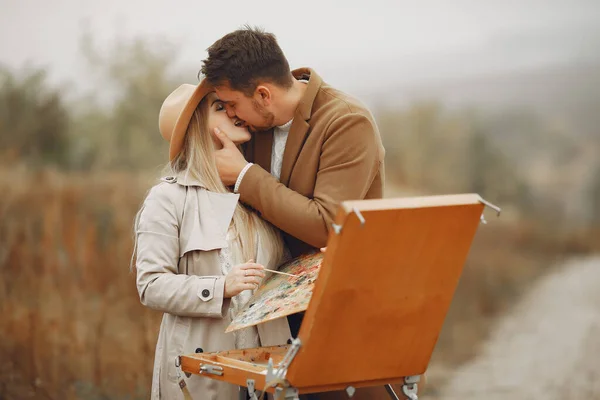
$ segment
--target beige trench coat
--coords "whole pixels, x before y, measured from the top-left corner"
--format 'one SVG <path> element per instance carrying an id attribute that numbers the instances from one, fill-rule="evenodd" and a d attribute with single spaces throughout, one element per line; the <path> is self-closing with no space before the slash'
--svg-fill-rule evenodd
<path id="1" fill-rule="evenodd" d="M 230 322 L 229 312 L 230 299 L 223 299 L 224 279 L 218 257 L 218 250 L 228 246 L 226 236 L 239 196 L 235 194 L 221 194 L 210 192 L 197 181 L 178 176 L 163 178 L 161 183 L 153 187 L 145 200 L 136 225 L 137 245 L 137 288 L 143 305 L 164 312 L 155 353 L 151 399 L 184 399 L 178 384 L 178 369 L 174 364 L 178 355 L 194 353 L 199 347 L 205 352 L 235 349 L 233 333 L 223 333 Z M 238 387 L 225 383 L 195 375 L 189 377 L 185 379 L 193 399 L 229 400 L 238 398 Z M 290 330 L 286 319 L 282 318 L 257 326 L 262 346 L 285 344 L 290 337 Z M 279 260 L 270 260 L 268 254 L 262 254 L 259 247 L 256 261 L 268 268 L 276 268 Z"/>

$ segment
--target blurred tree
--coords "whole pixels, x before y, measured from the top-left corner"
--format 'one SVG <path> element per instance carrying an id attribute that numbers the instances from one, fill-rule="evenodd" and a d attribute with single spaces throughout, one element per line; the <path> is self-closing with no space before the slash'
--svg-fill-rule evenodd
<path id="1" fill-rule="evenodd" d="M 3 164 L 11 164 L 18 161 L 24 162 L 34 167 L 50 164 L 58 166 L 64 166 L 68 163 L 69 147 L 68 133 L 69 125 L 69 115 L 63 100 L 63 94 L 59 89 L 51 88 L 47 81 L 46 72 L 40 69 L 32 70 L 27 69 L 18 74 L 13 73 L 4 68 L 0 68 L 0 158 Z"/>
<path id="2" fill-rule="evenodd" d="M 523 172 L 508 159 L 496 142 L 492 140 L 490 127 L 479 113 L 469 110 L 445 110 L 438 103 L 415 103 L 403 112 L 387 111 L 377 115 L 386 151 L 386 158 L 388 165 L 388 176 L 402 176 L 400 183 L 432 193 L 447 193 L 476 192 L 491 201 L 504 205 L 514 205 L 525 213 L 530 209 L 531 195 L 523 176 Z"/>
<path id="3" fill-rule="evenodd" d="M 166 43 L 145 41 L 140 39 L 129 41 L 117 39 L 108 51 L 99 51 L 93 42 L 90 35 L 86 33 L 81 42 L 81 49 L 90 68 L 92 76 L 97 78 L 97 87 L 102 88 L 101 96 L 95 93 L 80 102 L 74 122 L 73 137 L 74 146 L 73 161 L 78 168 L 123 169 L 135 169 L 156 167 L 166 162 L 168 145 L 161 136 L 158 130 L 158 113 L 165 98 L 183 79 L 178 79 L 171 70 L 174 58 L 174 47 Z"/>
<path id="4" fill-rule="evenodd" d="M 522 170 L 503 154 L 486 133 L 485 127 L 475 127 L 469 138 L 467 155 L 468 175 L 467 190 L 481 195 L 487 199 L 499 205 L 509 205 L 516 206 L 523 213 L 528 213 L 532 211 L 533 199 Z"/>
<path id="5" fill-rule="evenodd" d="M 589 185 L 589 206 L 590 214 L 589 224 L 591 227 L 600 228 L 600 162 L 597 162 Z"/>

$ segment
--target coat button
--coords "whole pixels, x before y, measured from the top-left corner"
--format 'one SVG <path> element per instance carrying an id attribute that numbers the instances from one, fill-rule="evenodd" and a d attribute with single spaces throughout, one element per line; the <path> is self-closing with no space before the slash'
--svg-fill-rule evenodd
<path id="1" fill-rule="evenodd" d="M 202 348 L 196 348 L 195 353 L 202 353 L 204 352 Z"/>
<path id="2" fill-rule="evenodd" d="M 210 295 L 210 291 L 207 289 L 203 289 L 201 293 L 202 297 L 208 297 Z"/>

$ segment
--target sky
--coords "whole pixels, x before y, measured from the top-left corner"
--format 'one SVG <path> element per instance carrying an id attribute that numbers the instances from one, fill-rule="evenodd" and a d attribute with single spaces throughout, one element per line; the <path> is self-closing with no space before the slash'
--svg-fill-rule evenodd
<path id="1" fill-rule="evenodd" d="M 102 48 L 117 40 L 125 40 L 138 37 L 169 42 L 178 48 L 177 64 L 190 71 L 189 81 L 193 83 L 207 47 L 223 35 L 245 24 L 257 25 L 275 33 L 293 68 L 303 66 L 313 67 L 330 83 L 346 90 L 360 92 L 381 90 L 390 85 L 441 80 L 532 69 L 545 66 L 600 58 L 600 0 L 453 0 L 423 0 L 415 1 L 393 0 L 345 1 L 307 0 L 300 2 L 277 0 L 258 1 L 244 0 L 217 1 L 187 0 L 156 1 L 145 0 L 0 0 L 0 63 L 14 69 L 27 65 L 47 67 L 54 82 L 72 82 L 84 86 L 87 73 L 78 49 L 82 32 L 89 31 Z"/>

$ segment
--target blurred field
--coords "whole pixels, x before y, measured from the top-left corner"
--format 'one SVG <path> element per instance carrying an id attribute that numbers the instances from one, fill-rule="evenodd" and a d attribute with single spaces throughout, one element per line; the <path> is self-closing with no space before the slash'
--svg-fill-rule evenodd
<path id="1" fill-rule="evenodd" d="M 160 315 L 140 305 L 129 265 L 133 243 L 132 226 L 135 213 L 165 160 L 167 146 L 158 133 L 156 121 L 161 102 L 173 88 L 185 80 L 172 67 L 172 47 L 141 41 L 120 41 L 109 51 L 96 52 L 89 38 L 83 38 L 83 51 L 100 89 L 80 98 L 67 100 L 65 89 L 48 84 L 45 70 L 26 68 L 14 72 L 0 67 L 0 312 L 0 400 L 27 399 L 148 399 L 154 350 Z M 480 226 L 431 363 L 428 389 L 434 394 L 449 378 L 449 373 L 480 354 L 480 344 L 491 335 L 496 319 L 504 315 L 537 280 L 569 257 L 600 252 L 600 138 L 597 121 L 600 104 L 600 68 L 570 69 L 560 75 L 529 72 L 527 79 L 516 79 L 511 95 L 524 101 L 496 107 L 449 106 L 429 92 L 427 99 L 396 106 L 391 102 L 374 110 L 386 150 L 386 196 L 400 196 L 475 192 L 504 210 L 499 219 L 486 210 L 487 225 Z M 461 82 L 451 93 L 469 89 L 469 82 Z M 527 86 L 532 75 L 538 77 L 533 88 Z M 488 99 L 495 98 L 494 92 L 485 90 Z M 573 107 L 563 107 L 566 98 Z"/>
<path id="2" fill-rule="evenodd" d="M 148 182 L 134 174 L 109 174 L 95 176 L 46 172 L 31 174 L 3 171 L 0 175 L 0 235 L 2 242 L 0 257 L 0 300 L 2 316 L 0 323 L 0 399 L 38 398 L 43 399 L 104 399 L 147 398 L 159 316 L 140 305 L 129 265 L 132 248 L 132 221 Z"/>

